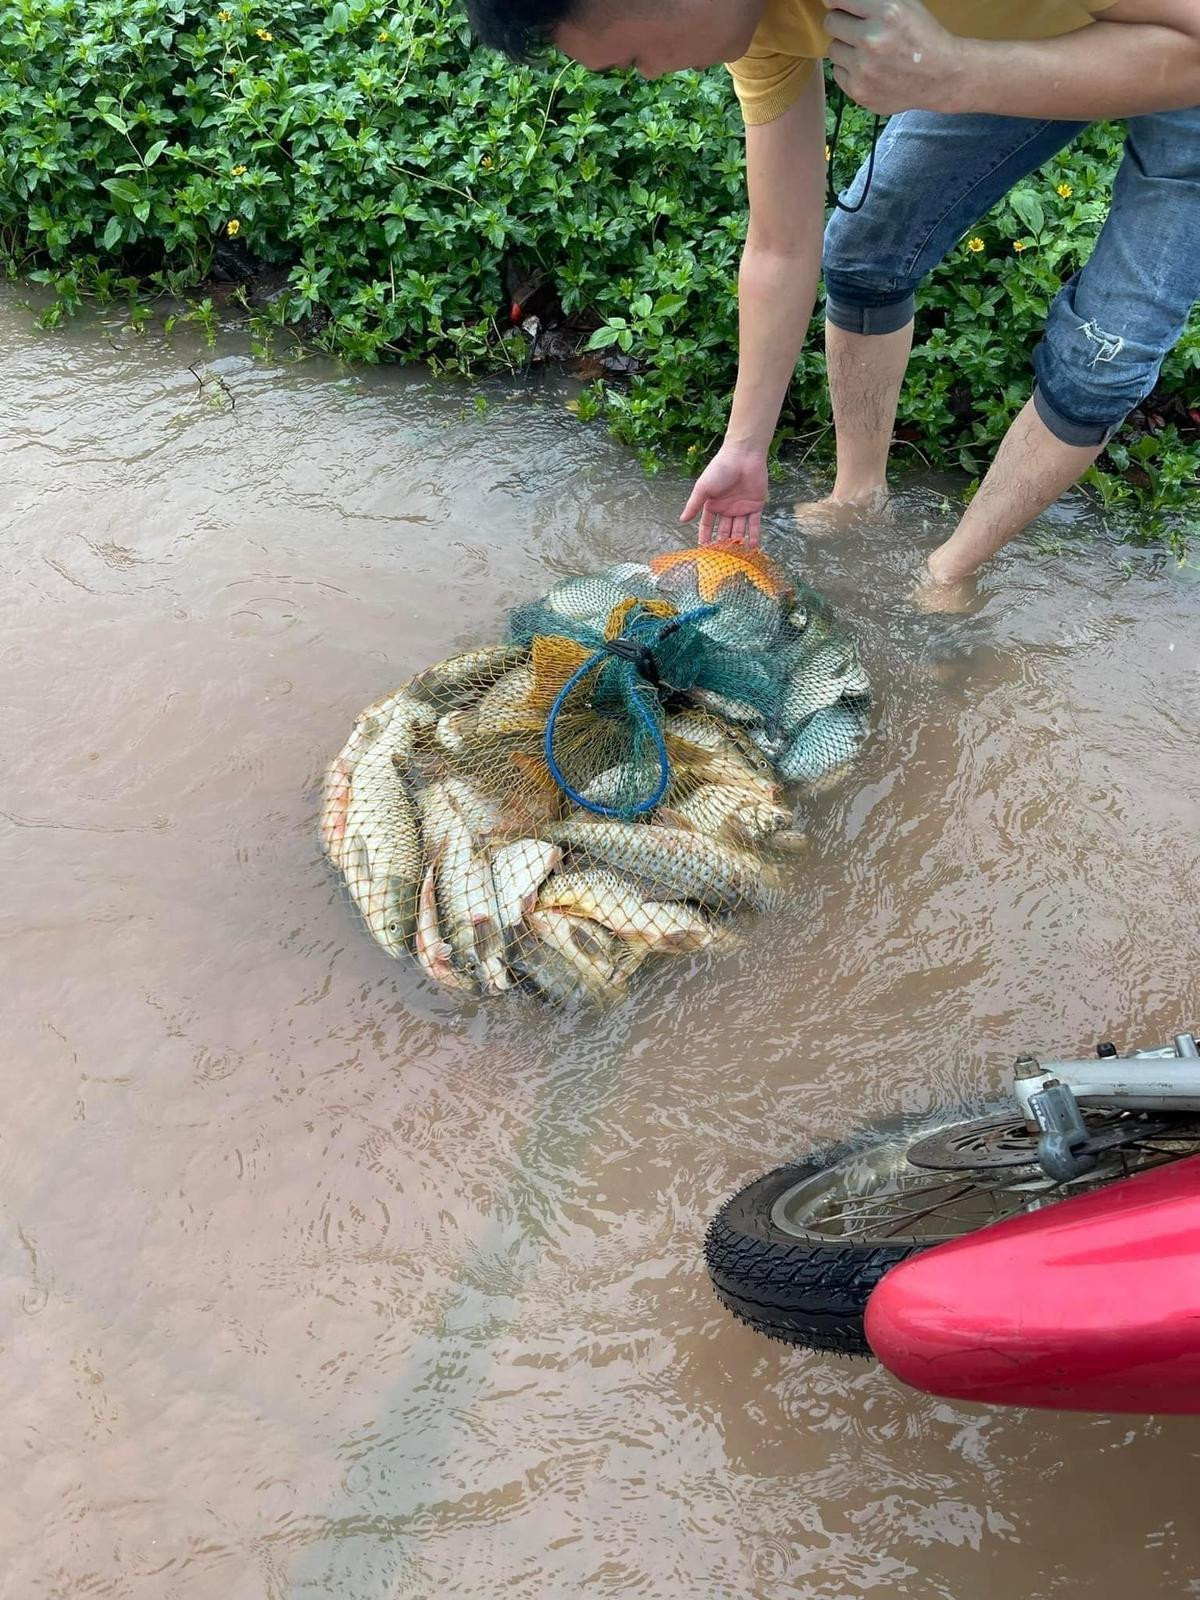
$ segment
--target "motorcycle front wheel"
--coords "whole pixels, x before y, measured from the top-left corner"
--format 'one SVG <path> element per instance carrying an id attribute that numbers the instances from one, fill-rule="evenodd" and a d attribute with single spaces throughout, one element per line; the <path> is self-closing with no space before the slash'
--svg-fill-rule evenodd
<path id="1" fill-rule="evenodd" d="M 1132 1112 L 1086 1111 L 1089 1133 L 1100 1152 L 1096 1169 L 1068 1184 L 1053 1183 L 1036 1164 L 1034 1140 L 1011 1110 L 963 1122 L 892 1123 L 876 1128 L 852 1145 L 843 1145 L 767 1173 L 733 1195 L 710 1224 L 705 1245 L 706 1265 L 719 1301 L 739 1319 L 769 1337 L 820 1351 L 869 1355 L 863 1324 L 868 1297 L 888 1269 L 934 1245 L 1200 1150 L 1200 1124 Z"/>

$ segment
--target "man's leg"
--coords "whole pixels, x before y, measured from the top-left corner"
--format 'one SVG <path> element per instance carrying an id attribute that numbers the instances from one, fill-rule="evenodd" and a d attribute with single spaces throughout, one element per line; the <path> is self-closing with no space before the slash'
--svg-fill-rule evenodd
<path id="1" fill-rule="evenodd" d="M 910 317 L 897 331 L 880 335 L 855 334 L 826 321 L 825 338 L 827 373 L 835 426 L 837 465 L 836 482 L 826 504 L 872 510 L 885 502 L 887 462 L 899 395 L 912 348 L 914 323 Z"/>
<path id="2" fill-rule="evenodd" d="M 826 228 L 824 268 L 827 299 L 826 351 L 837 441 L 838 474 L 833 493 L 821 506 L 874 507 L 886 496 L 886 464 L 899 393 L 910 351 L 916 287 L 949 249 L 1010 187 L 1070 142 L 1085 124 L 1041 120 L 906 112 L 890 119 L 880 139 L 874 174 L 867 190 L 865 163 L 844 198 L 852 205 L 867 198 L 858 212 L 834 211 Z"/>
<path id="3" fill-rule="evenodd" d="M 1200 289 L 1200 114 L 1200 107 L 1130 119 L 1124 159 L 1114 182 L 1112 206 L 1089 262 L 1063 288 L 1051 308 L 1043 339 L 1034 352 L 1036 392 L 1010 428 L 981 487 L 954 534 L 929 559 L 930 573 L 941 584 L 961 581 L 1058 498 L 1093 462 L 1133 407 L 1154 388 L 1163 359 L 1182 334 Z"/>

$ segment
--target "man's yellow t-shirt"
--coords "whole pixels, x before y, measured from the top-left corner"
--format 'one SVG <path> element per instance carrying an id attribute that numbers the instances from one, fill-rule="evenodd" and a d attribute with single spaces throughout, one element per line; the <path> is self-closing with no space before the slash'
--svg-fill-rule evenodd
<path id="1" fill-rule="evenodd" d="M 825 8 L 821 0 L 769 0 L 747 54 L 729 66 L 746 125 L 760 125 L 776 119 L 796 101 L 816 62 L 825 56 L 829 41 L 824 25 Z M 1088 25 L 1116 0 L 951 0 L 925 0 L 930 12 L 948 29 L 962 38 L 1030 40 L 1060 36 Z"/>

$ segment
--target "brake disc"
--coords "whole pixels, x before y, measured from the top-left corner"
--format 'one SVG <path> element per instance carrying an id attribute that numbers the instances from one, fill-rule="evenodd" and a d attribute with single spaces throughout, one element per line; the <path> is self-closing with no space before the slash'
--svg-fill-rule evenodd
<path id="1" fill-rule="evenodd" d="M 908 1147 L 907 1160 L 916 1167 L 949 1171 L 1003 1169 L 1037 1165 L 1038 1133 L 1030 1133 L 1018 1115 L 1004 1115 L 947 1126 Z M 1200 1120 L 1157 1116 L 1136 1112 L 1118 1112 L 1080 1108 L 1089 1133 L 1088 1149 L 1098 1153 L 1163 1137 L 1200 1137 Z"/>

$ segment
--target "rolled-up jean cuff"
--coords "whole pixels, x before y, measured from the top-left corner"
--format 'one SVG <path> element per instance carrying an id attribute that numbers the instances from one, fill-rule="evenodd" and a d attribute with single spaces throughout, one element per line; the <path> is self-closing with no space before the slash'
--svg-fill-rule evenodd
<path id="1" fill-rule="evenodd" d="M 1047 428 L 1057 439 L 1070 446 L 1089 447 L 1106 444 L 1121 425 L 1120 421 L 1109 425 L 1098 423 L 1078 423 L 1066 417 L 1050 403 L 1040 385 L 1035 387 L 1033 397 L 1036 413 Z"/>
<path id="2" fill-rule="evenodd" d="M 826 320 L 839 329 L 863 335 L 885 335 L 897 331 L 913 319 L 915 312 L 915 295 L 911 293 L 892 303 L 880 305 L 864 305 L 837 298 L 827 291 Z"/>

